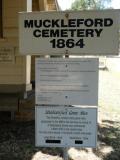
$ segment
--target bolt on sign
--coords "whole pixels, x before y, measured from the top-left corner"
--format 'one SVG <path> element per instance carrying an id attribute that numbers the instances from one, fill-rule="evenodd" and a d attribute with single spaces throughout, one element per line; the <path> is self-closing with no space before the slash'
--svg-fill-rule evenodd
<path id="1" fill-rule="evenodd" d="M 65 54 L 67 50 L 67 52 L 72 55 L 82 55 L 80 54 L 87 55 L 117 55 L 119 48 L 119 20 L 120 10 L 104 10 L 100 11 L 84 11 L 54 12 L 26 12 L 20 13 L 19 23 L 20 51 L 21 54 L 44 54 L 53 55 L 59 54 L 57 55 Z"/>
<path id="2" fill-rule="evenodd" d="M 36 146 L 53 147 L 90 147 L 94 148 L 96 147 L 97 139 L 97 108 L 95 107 L 90 108 L 88 107 L 82 108 L 79 106 L 66 107 L 64 106 L 46 106 L 40 107 L 42 106 L 36 106 L 35 112 L 36 114 Z"/>
<path id="3" fill-rule="evenodd" d="M 37 58 L 36 61 L 36 66 L 35 70 L 36 72 L 35 77 L 36 89 L 35 87 L 36 97 L 36 104 L 40 105 L 44 104 L 45 105 L 88 105 L 94 106 L 93 105 L 97 106 L 98 104 L 98 59 L 96 58 L 74 58 L 64 59 L 60 58 L 46 59 Z"/>
<path id="4" fill-rule="evenodd" d="M 14 53 L 15 55 L 14 51 L 15 53 L 14 48 L 15 47 L 11 47 L 5 46 L 4 47 L 0 47 L 0 63 L 3 64 L 10 64 L 10 63 L 14 64 L 15 62 Z"/>

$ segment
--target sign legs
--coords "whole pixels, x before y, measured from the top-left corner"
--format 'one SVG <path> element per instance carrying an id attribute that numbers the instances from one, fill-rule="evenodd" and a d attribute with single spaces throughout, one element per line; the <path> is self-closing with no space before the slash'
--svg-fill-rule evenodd
<path id="1" fill-rule="evenodd" d="M 69 158 L 68 153 L 68 149 L 70 148 L 66 147 L 64 148 L 63 149 L 63 156 L 64 160 L 68 160 Z"/>

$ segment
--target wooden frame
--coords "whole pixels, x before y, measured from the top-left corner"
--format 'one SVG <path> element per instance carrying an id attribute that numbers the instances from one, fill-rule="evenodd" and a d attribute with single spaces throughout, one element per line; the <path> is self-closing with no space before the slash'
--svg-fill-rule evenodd
<path id="1" fill-rule="evenodd" d="M 3 38 L 3 28 L 2 15 L 2 0 L 0 0 L 0 38 Z"/>
<path id="2" fill-rule="evenodd" d="M 46 11 L 47 9 L 47 0 L 39 0 L 39 7 L 40 11 Z"/>

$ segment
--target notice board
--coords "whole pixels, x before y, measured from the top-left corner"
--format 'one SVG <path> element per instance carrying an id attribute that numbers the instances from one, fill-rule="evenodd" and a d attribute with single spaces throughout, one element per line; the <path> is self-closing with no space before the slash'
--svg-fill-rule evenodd
<path id="1" fill-rule="evenodd" d="M 58 105 L 89 105 L 93 106 L 93 105 L 97 106 L 98 104 L 98 59 L 94 58 L 75 58 L 63 59 L 59 58 L 59 59 L 55 58 L 49 59 L 42 59 L 38 58 L 37 60 L 36 58 L 36 64 L 35 71 L 36 71 L 35 75 L 35 79 L 36 89 L 35 87 L 36 95 L 36 104 L 40 104 L 51 105 L 49 104 Z"/>

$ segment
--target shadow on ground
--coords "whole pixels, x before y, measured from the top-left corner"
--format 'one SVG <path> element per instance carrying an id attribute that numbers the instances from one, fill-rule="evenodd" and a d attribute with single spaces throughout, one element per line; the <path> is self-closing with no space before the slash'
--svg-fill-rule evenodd
<path id="1" fill-rule="evenodd" d="M 99 125 L 98 130 L 99 132 L 98 139 L 100 142 L 100 147 L 98 147 L 98 150 L 101 154 L 103 158 L 103 160 L 120 160 L 120 121 L 108 120 L 103 120 L 101 125 Z"/>
<path id="2" fill-rule="evenodd" d="M 70 154 L 71 160 L 120 160 L 120 121 L 108 120 L 103 120 L 98 126 L 98 145 L 96 149 L 84 148 L 80 149 L 76 149 L 74 148 L 70 149 Z"/>
<path id="3" fill-rule="evenodd" d="M 1 112 L 0 115 L 0 160 L 32 160 L 34 155 L 38 152 L 40 151 L 45 154 L 61 156 L 62 154 L 62 150 L 58 148 L 48 148 L 50 149 L 44 148 L 39 148 L 35 147 L 35 122 L 33 121 L 26 122 L 28 121 L 21 122 L 15 121 L 10 121 L 10 114 L 8 113 L 4 114 L 6 113 Z"/>
<path id="4" fill-rule="evenodd" d="M 35 121 L 23 122 L 10 121 L 9 116 L 8 114 L 6 117 L 0 114 L 0 160 L 33 160 L 33 156 L 38 152 L 40 151 L 43 153 L 55 156 L 62 157 L 62 149 L 58 148 L 36 148 L 35 145 Z M 91 153 L 95 155 L 95 158 L 93 156 L 92 160 L 98 160 L 96 158 L 97 157 L 101 160 L 120 160 L 120 122 L 118 121 L 119 122 L 112 120 L 103 120 L 101 124 L 99 125 L 98 130 L 98 140 L 99 144 L 97 148 L 95 149 L 91 149 Z M 90 153 L 88 149 L 81 149 L 77 149 L 78 152 L 82 150 L 88 155 L 88 153 Z M 84 157 L 84 160 L 90 160 L 92 159 L 85 159 Z"/>

